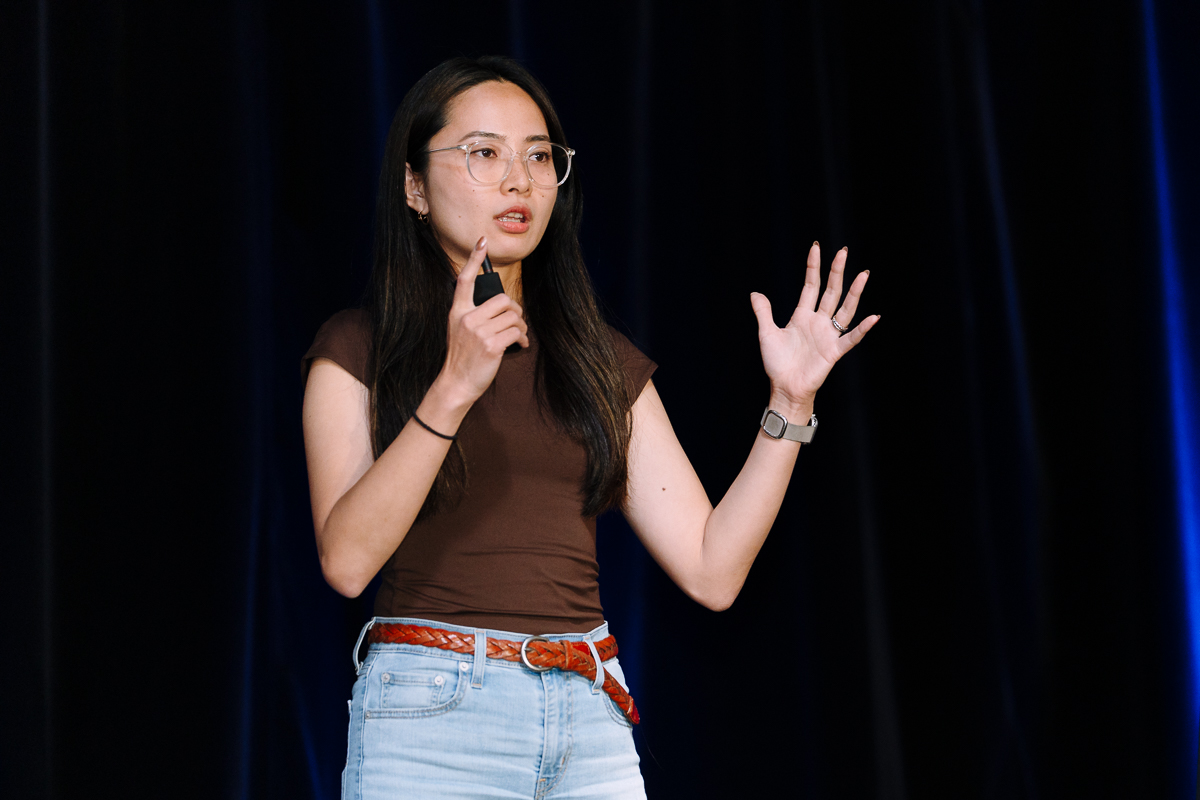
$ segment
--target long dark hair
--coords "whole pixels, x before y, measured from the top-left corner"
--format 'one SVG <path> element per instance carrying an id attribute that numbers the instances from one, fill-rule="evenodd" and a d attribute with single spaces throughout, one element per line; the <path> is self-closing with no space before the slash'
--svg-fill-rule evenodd
<path id="1" fill-rule="evenodd" d="M 400 432 L 419 405 L 446 360 L 446 329 L 456 278 L 454 267 L 428 226 L 419 222 L 405 200 L 405 165 L 422 177 L 428 168 L 428 142 L 447 124 L 447 105 L 462 92 L 487 81 L 510 82 L 525 91 L 540 108 L 553 142 L 568 144 L 559 120 L 543 86 L 517 62 L 502 57 L 460 58 L 446 60 L 422 77 L 407 94 L 394 117 L 387 140 L 379 187 L 373 269 L 365 300 L 372 322 L 370 385 L 370 422 L 374 453 L 377 458 Z M 528 325 L 538 340 L 535 386 L 538 399 L 556 423 L 587 452 L 587 468 L 582 488 L 584 516 L 593 516 L 625 501 L 632 396 L 609 332 L 599 312 L 578 239 L 583 199 L 576 172 L 560 188 L 542 241 L 522 263 L 522 296 Z M 457 503 L 467 485 L 468 475 L 458 443 L 450 449 L 417 519 Z"/>

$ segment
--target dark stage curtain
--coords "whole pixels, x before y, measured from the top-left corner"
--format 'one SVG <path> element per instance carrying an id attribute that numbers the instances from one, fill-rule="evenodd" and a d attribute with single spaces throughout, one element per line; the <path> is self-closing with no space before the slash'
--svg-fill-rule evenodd
<path id="1" fill-rule="evenodd" d="M 374 192 L 385 132 L 404 91 L 427 69 L 450 54 L 509 53 L 533 69 L 558 103 L 588 197 L 582 241 L 610 316 L 661 365 L 655 379 L 681 439 L 715 501 L 749 452 L 767 393 L 747 294 L 766 292 L 781 321 L 798 296 L 807 244 L 850 245 L 850 268 L 872 271 L 863 309 L 884 319 L 820 392 L 818 441 L 804 451 L 777 524 L 735 606 L 717 615 L 690 602 L 645 554 L 617 514 L 599 522 L 603 597 L 645 722 L 635 731 L 650 797 L 1186 797 L 1195 790 L 1197 713 L 1185 531 L 1197 529 L 1195 354 L 1200 353 L 1198 11 L 1187 2 L 758 2 L 723 5 L 491 3 L 10 3 L 0 16 L 1 318 L 6 343 L 0 629 L 0 797 L 335 798 L 340 791 L 354 638 L 372 599 L 343 600 L 324 584 L 315 555 L 300 431 L 299 358 L 326 317 L 358 302 L 368 273 Z"/>

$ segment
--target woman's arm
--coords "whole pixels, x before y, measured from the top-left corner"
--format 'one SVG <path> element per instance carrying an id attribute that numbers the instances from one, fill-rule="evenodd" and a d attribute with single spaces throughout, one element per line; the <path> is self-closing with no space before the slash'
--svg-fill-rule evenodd
<path id="1" fill-rule="evenodd" d="M 735 600 L 781 505 L 800 446 L 798 442 L 772 439 L 759 430 L 744 468 L 714 510 L 676 436 L 657 392 L 651 382 L 633 406 L 633 432 L 629 461 L 629 498 L 624 509 L 627 519 L 652 556 L 688 595 L 712 610 L 724 610 Z M 807 423 L 816 393 L 835 362 L 861 340 L 880 317 L 870 316 L 842 338 L 830 322 L 836 310 L 841 324 L 849 326 L 868 276 L 862 272 L 851 285 L 844 304 L 838 309 L 847 251 L 843 248 L 834 258 L 826 291 L 817 307 L 820 285 L 820 253 L 815 243 L 809 254 L 805 283 L 796 311 L 785 328 L 774 326 L 769 303 L 763 295 L 752 295 L 765 368 L 771 381 L 770 407 L 794 422 Z"/>
<path id="2" fill-rule="evenodd" d="M 422 506 L 451 444 L 410 420 L 378 459 L 373 461 L 368 421 L 368 388 L 332 361 L 316 358 L 309 374 L 303 408 L 304 438 L 318 553 L 326 580 L 338 592 L 351 597 L 358 595 L 402 542 Z M 448 325 L 446 362 L 415 413 L 434 430 L 454 435 L 470 407 L 493 380 L 506 347 L 516 342 L 528 347 L 527 329 L 518 304 L 506 295 L 497 295 L 476 308 L 473 302 L 474 281 L 483 258 L 485 242 L 482 238 L 470 260 L 460 273 Z"/>

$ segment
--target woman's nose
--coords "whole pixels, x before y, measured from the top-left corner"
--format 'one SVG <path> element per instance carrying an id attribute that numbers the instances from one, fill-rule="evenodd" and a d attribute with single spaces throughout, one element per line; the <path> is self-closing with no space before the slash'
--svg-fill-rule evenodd
<path id="1" fill-rule="evenodd" d="M 508 175 L 505 179 L 502 186 L 502 191 L 508 192 L 513 191 L 520 193 L 525 193 L 531 190 L 532 183 L 528 173 L 526 161 L 518 155 L 509 170 Z"/>

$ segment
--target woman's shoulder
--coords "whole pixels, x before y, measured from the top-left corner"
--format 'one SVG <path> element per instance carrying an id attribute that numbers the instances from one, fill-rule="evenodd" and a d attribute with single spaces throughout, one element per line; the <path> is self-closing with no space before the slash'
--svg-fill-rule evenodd
<path id="1" fill-rule="evenodd" d="M 638 397 L 657 367 L 657 364 L 632 342 L 629 337 L 608 323 L 607 328 L 612 338 L 618 360 L 622 365 L 630 384 L 634 398 Z"/>
<path id="2" fill-rule="evenodd" d="M 302 358 L 302 380 L 306 381 L 312 362 L 315 358 L 327 358 L 335 362 L 362 383 L 368 384 L 367 376 L 371 341 L 371 328 L 369 315 L 365 309 L 353 308 L 337 312 L 318 329 L 312 345 Z"/>

